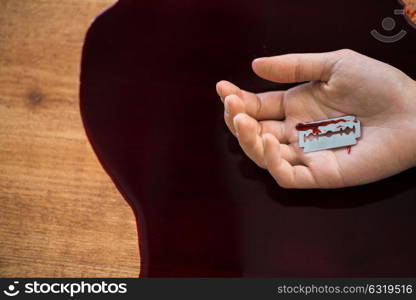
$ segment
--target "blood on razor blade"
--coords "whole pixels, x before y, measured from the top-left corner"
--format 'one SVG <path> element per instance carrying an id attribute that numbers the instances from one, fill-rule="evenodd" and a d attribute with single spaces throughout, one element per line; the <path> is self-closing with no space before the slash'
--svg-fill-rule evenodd
<path id="1" fill-rule="evenodd" d="M 334 118 L 326 120 L 317 121 L 306 123 L 301 123 L 296 125 L 296 129 L 298 130 L 299 146 L 304 149 L 304 152 L 311 152 L 329 149 L 351 146 L 357 144 L 357 140 L 361 135 L 360 121 L 354 116 L 343 116 L 345 117 Z"/>

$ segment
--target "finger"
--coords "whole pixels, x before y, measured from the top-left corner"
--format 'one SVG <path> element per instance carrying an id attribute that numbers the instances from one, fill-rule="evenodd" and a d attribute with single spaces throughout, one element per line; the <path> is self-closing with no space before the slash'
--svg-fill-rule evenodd
<path id="1" fill-rule="evenodd" d="M 274 135 L 278 141 L 288 142 L 284 127 L 285 127 L 284 122 L 278 121 L 263 121 L 255 123 L 255 120 L 251 121 L 249 117 L 246 124 L 245 123 L 244 116 L 239 119 L 235 119 L 234 122 L 243 122 L 240 126 L 239 141 L 245 153 L 253 160 L 255 160 L 258 165 L 264 166 L 263 161 L 264 152 L 257 153 L 257 149 L 260 151 L 264 151 L 263 148 L 246 146 L 247 145 L 256 145 L 259 138 L 264 134 L 268 133 Z M 297 151 L 290 145 L 280 144 L 283 158 L 292 164 L 302 164 L 302 161 Z"/>
<path id="2" fill-rule="evenodd" d="M 233 118 L 238 114 L 240 113 L 244 113 L 244 105 L 242 101 L 238 96 L 234 95 L 228 95 L 224 100 L 224 119 L 227 126 L 231 132 L 235 135 L 236 135 L 236 133 L 233 122 Z"/>
<path id="3" fill-rule="evenodd" d="M 262 137 L 264 152 L 264 162 L 265 166 L 280 186 L 286 188 L 313 188 L 318 187 L 313 175 L 308 167 L 299 165 L 293 166 L 286 160 L 282 157 L 282 153 L 280 145 L 273 135 L 266 134 Z"/>
<path id="4" fill-rule="evenodd" d="M 254 118 L 258 120 L 273 119 L 282 119 L 285 117 L 283 100 L 285 92 L 283 91 L 277 91 L 261 93 L 257 94 L 243 90 L 238 87 L 230 82 L 224 80 L 219 82 L 218 82 L 216 86 L 217 92 L 221 99 L 224 99 L 228 96 L 232 94 L 239 96 L 243 102 L 245 106 L 245 112 Z"/>
<path id="5" fill-rule="evenodd" d="M 238 140 L 241 147 L 247 156 L 256 163 L 260 168 L 265 168 L 263 155 L 264 154 L 262 140 L 259 134 L 260 130 L 260 125 L 256 120 L 245 114 L 241 113 L 234 118 L 234 126 L 236 130 Z"/>
<path id="6" fill-rule="evenodd" d="M 273 121 L 269 120 L 267 121 L 260 121 L 259 123 L 261 127 L 260 135 L 262 135 L 266 133 L 269 133 L 273 135 L 277 138 L 279 142 L 284 144 L 288 144 L 289 142 L 290 131 L 286 128 L 286 123 L 282 121 Z"/>
<path id="7" fill-rule="evenodd" d="M 255 102 L 251 100 L 251 109 L 248 113 L 252 115 L 258 120 L 273 119 L 285 119 L 285 110 L 284 103 L 285 91 L 271 91 L 273 92 L 258 93 L 257 98 L 256 105 Z"/>
<path id="8" fill-rule="evenodd" d="M 299 154 L 293 146 L 284 144 L 280 144 L 280 147 L 282 158 L 287 161 L 292 165 L 303 165 L 302 159 L 301 158 Z"/>
<path id="9" fill-rule="evenodd" d="M 239 127 L 246 131 L 240 132 L 239 142 L 246 144 L 251 144 L 255 145 L 258 138 L 267 133 L 274 135 L 278 141 L 282 143 L 280 146 L 283 158 L 291 164 L 297 164 L 295 165 L 303 164 L 299 154 L 293 146 L 284 144 L 289 141 L 283 127 L 285 127 L 284 122 L 276 121 L 263 121 L 255 123 L 255 122 L 248 121 L 249 124 L 243 124 Z M 253 148 L 252 147 L 242 146 L 244 151 L 252 160 L 256 160 L 256 163 L 263 166 L 262 162 L 264 153 L 260 152 L 264 150 L 260 147 L 259 149 L 260 153 L 256 153 L 257 149 L 254 149 L 254 153 L 251 152 Z M 243 120 L 239 120 L 237 119 L 233 122 L 246 122 Z M 254 133 L 251 136 L 250 133 Z M 250 127 L 251 123 L 253 125 Z"/>
<path id="10" fill-rule="evenodd" d="M 329 81 L 334 67 L 341 57 L 341 53 L 337 51 L 335 52 L 304 54 L 292 54 L 270 57 L 266 57 L 255 59 L 252 64 L 252 68 L 257 75 L 268 80 L 283 83 L 292 83 L 308 81 Z"/>

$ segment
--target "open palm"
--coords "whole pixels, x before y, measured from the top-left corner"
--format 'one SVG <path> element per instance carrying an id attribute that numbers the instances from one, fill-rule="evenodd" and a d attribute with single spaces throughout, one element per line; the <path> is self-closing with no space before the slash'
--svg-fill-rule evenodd
<path id="1" fill-rule="evenodd" d="M 253 63 L 253 68 L 257 75 L 265 79 L 281 83 L 307 82 L 286 91 L 276 91 L 258 94 L 247 92 L 228 82 L 222 81 L 217 84 L 217 91 L 225 105 L 225 120 L 230 130 L 236 135 L 243 150 L 259 167 L 267 168 L 280 186 L 288 188 L 334 188 L 369 183 L 395 174 L 415 165 L 416 136 L 416 89 L 414 81 L 396 68 L 349 50 L 342 50 L 334 52 L 313 54 L 295 54 L 257 59 Z M 362 133 L 357 145 L 353 146 L 351 153 L 342 148 L 306 153 L 298 146 L 298 133 L 295 128 L 298 123 L 322 120 L 346 115 L 354 115 L 361 121 Z"/>

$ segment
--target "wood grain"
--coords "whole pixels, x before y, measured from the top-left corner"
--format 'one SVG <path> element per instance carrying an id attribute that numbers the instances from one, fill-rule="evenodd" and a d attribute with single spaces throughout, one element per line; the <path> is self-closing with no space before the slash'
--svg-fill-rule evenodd
<path id="1" fill-rule="evenodd" d="M 114 1 L 110 0 L 0 0 L 0 206 L 0 277 L 124 277 L 137 276 L 139 272 L 138 248 L 136 226 L 133 212 L 121 196 L 99 163 L 86 137 L 80 118 L 78 94 L 81 50 L 85 33 L 93 18 Z"/>

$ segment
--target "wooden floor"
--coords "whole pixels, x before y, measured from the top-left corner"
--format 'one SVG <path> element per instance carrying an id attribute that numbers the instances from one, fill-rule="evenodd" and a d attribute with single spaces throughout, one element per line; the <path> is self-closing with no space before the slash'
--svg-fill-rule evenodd
<path id="1" fill-rule="evenodd" d="M 113 0 L 0 0 L 0 277 L 130 277 L 139 275 L 139 264 L 136 226 L 133 212 L 120 195 L 100 165 L 85 135 L 80 116 L 78 94 L 81 50 L 85 33 L 92 20 L 101 11 L 112 4 Z"/>

